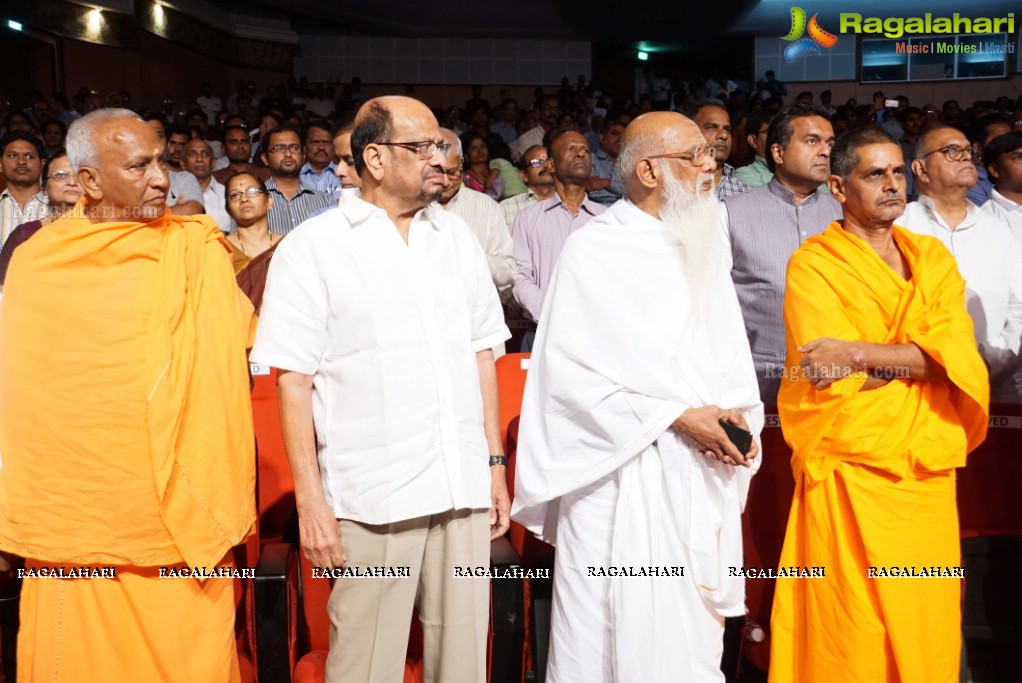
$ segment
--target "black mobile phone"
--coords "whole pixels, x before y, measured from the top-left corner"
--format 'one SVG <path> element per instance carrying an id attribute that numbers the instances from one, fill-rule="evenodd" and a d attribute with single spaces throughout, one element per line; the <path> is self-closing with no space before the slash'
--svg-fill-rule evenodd
<path id="1" fill-rule="evenodd" d="M 732 442 L 743 456 L 750 452 L 752 441 L 752 433 L 724 420 L 720 419 L 718 421 Z"/>

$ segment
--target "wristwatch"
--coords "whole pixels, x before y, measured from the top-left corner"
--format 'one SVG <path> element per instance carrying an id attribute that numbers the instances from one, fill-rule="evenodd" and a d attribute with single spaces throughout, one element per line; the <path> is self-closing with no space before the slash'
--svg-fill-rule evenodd
<path id="1" fill-rule="evenodd" d="M 505 455 L 489 455 L 489 466 L 508 466 L 508 457 Z"/>

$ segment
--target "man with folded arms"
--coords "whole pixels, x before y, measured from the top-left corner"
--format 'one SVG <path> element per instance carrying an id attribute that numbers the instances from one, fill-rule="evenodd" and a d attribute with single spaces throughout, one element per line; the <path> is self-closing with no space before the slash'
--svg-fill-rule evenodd
<path id="1" fill-rule="evenodd" d="M 743 578 L 728 576 L 728 567 L 742 564 L 740 514 L 759 450 L 755 444 L 743 455 L 729 439 L 719 419 L 758 434 L 764 421 L 752 359 L 738 303 L 716 236 L 718 207 L 712 192 L 713 153 L 696 124 L 676 112 L 651 112 L 628 125 L 618 161 L 628 195 L 568 238 L 547 292 L 524 395 L 516 473 L 515 519 L 556 546 L 551 651 L 546 680 L 551 683 L 660 683 L 725 681 L 720 669 L 724 618 L 745 614 Z M 587 567 L 685 566 L 685 578 L 593 578 Z"/>
<path id="2" fill-rule="evenodd" d="M 164 141 L 131 110 L 100 109 L 73 122 L 67 140 L 68 157 L 85 197 L 75 210 L 52 223 L 20 247 L 8 273 L 0 319 L 0 441 L 0 548 L 26 558 L 26 568 L 115 566 L 117 579 L 25 580 L 21 595 L 21 624 L 18 636 L 18 677 L 25 681 L 83 682 L 184 680 L 223 683 L 241 681 L 234 632 L 234 582 L 224 578 L 160 580 L 160 568 L 229 566 L 231 548 L 244 541 L 254 522 L 254 445 L 245 351 L 252 321 L 252 306 L 236 286 L 228 246 L 209 216 L 175 216 L 167 211 L 168 176 L 161 159 Z"/>
<path id="3" fill-rule="evenodd" d="M 988 376 L 973 339 L 971 321 L 965 307 L 965 285 L 952 256 L 940 242 L 893 224 L 905 207 L 905 164 L 896 140 L 873 126 L 841 136 L 832 150 L 830 189 L 843 210 L 843 218 L 804 243 L 790 258 L 784 304 L 788 375 L 779 392 L 778 408 L 785 439 L 791 447 L 795 489 L 780 566 L 825 566 L 826 579 L 778 582 L 773 606 L 770 681 L 776 683 L 891 681 L 943 683 L 958 681 L 961 630 L 960 578 L 897 579 L 869 578 L 871 566 L 957 568 L 961 563 L 954 473 L 985 437 L 988 417 Z"/>

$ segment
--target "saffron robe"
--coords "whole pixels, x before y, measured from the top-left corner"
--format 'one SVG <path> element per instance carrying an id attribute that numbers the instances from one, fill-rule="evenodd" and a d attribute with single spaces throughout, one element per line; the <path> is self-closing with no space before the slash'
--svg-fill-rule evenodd
<path id="1" fill-rule="evenodd" d="M 203 681 L 236 680 L 238 664 L 233 642 L 233 581 L 223 578 L 224 586 L 184 585 L 154 578 L 150 568 L 162 565 L 217 566 L 232 547 L 244 541 L 254 524 L 254 446 L 245 351 L 252 329 L 252 306 L 234 283 L 229 248 L 207 216 L 179 217 L 166 214 L 148 223 L 89 222 L 87 204 L 45 227 L 21 247 L 7 277 L 0 330 L 0 547 L 41 565 L 119 566 L 125 580 L 35 580 L 22 597 L 21 678 L 28 680 L 174 680 L 175 672 L 162 669 L 186 652 Z M 104 649 L 90 653 L 87 642 L 100 634 L 124 659 L 100 664 Z M 213 631 L 164 620 L 190 613 L 222 626 Z M 62 609 L 55 631 L 36 622 L 47 614 L 48 606 Z M 154 640 L 153 622 L 163 622 L 177 637 Z"/>
<path id="2" fill-rule="evenodd" d="M 787 377 L 779 393 L 778 410 L 785 439 L 792 448 L 792 467 L 796 484 L 780 566 L 825 566 L 826 578 L 777 581 L 772 617 L 770 679 L 772 683 L 887 681 L 893 683 L 951 683 L 959 678 L 961 582 L 959 578 L 870 578 L 870 567 L 908 566 L 955 567 L 961 564 L 954 473 L 987 434 L 989 375 L 976 349 L 971 322 L 965 307 L 964 284 L 951 255 L 939 241 L 893 226 L 893 237 L 911 271 L 908 281 L 893 271 L 866 242 L 849 233 L 836 221 L 821 235 L 808 239 L 789 261 L 783 314 L 787 331 Z M 886 344 L 914 343 L 947 371 L 944 382 L 897 378 L 874 390 L 860 391 L 866 375 L 858 372 L 819 391 L 800 375 L 798 346 L 822 337 Z"/>

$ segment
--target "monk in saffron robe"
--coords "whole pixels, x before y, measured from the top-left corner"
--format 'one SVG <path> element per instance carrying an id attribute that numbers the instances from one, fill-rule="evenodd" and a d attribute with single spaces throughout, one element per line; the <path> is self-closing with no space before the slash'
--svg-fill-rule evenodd
<path id="1" fill-rule="evenodd" d="M 206 216 L 172 216 L 164 210 L 168 186 L 160 139 L 131 111 L 104 108 L 73 123 L 67 139 L 69 157 L 86 197 L 68 216 L 51 223 L 21 247 L 8 272 L 0 323 L 0 549 L 26 558 L 26 569 L 39 572 L 113 567 L 117 578 L 26 578 L 22 587 L 17 680 L 66 682 L 167 681 L 235 682 L 241 679 L 234 636 L 234 581 L 230 578 L 159 578 L 162 569 L 229 567 L 231 547 L 243 542 L 254 524 L 254 446 L 245 349 L 251 336 L 252 306 L 234 283 L 230 253 L 216 225 Z"/>
<path id="2" fill-rule="evenodd" d="M 777 581 L 772 618 L 770 683 L 951 683 L 958 680 L 961 637 L 961 579 L 954 570 L 961 564 L 954 469 L 965 465 L 966 455 L 985 439 L 988 415 L 989 376 L 976 348 L 964 297 L 964 283 L 949 252 L 938 241 L 892 225 L 905 207 L 905 165 L 895 140 L 876 128 L 854 131 L 838 140 L 832 152 L 830 190 L 843 207 L 844 218 L 804 244 L 789 260 L 784 308 L 789 378 L 779 391 L 778 410 L 784 435 L 792 450 L 792 466 L 796 484 L 780 566 L 825 566 L 825 578 Z M 913 568 L 938 569 L 938 578 L 887 578 Z"/>

